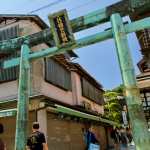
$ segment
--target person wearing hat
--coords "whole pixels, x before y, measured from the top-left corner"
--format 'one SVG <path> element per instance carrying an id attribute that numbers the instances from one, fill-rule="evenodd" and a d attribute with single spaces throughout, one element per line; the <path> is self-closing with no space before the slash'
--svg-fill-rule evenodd
<path id="1" fill-rule="evenodd" d="M 96 139 L 93 133 L 93 125 L 92 127 L 91 125 L 87 127 L 88 132 L 86 134 L 86 140 L 87 148 L 86 149 L 88 150 L 90 144 L 91 143 L 96 144 L 94 143 L 99 143 L 99 139 Z M 91 136 L 91 140 L 90 138 Z M 90 139 L 90 143 L 89 142 Z"/>
<path id="2" fill-rule="evenodd" d="M 0 150 L 4 150 L 4 144 L 2 138 L 0 136 Z M 2 124 L 0 122 L 0 134 L 2 134 L 4 129 Z"/>

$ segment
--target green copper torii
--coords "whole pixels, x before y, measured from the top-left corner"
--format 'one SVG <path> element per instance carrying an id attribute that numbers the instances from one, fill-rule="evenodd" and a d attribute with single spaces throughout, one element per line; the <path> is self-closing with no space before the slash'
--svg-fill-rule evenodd
<path id="1" fill-rule="evenodd" d="M 119 14 L 113 14 L 111 17 L 112 32 L 114 37 L 117 53 L 123 82 L 125 93 L 126 100 L 131 124 L 136 148 L 136 150 L 148 150 L 150 147 L 150 136 L 148 130 L 147 124 L 142 103 L 138 86 L 132 60 L 128 43 L 122 19 Z"/>
<path id="2" fill-rule="evenodd" d="M 28 121 L 29 107 L 29 103 L 30 85 L 30 69 L 29 58 L 30 48 L 26 45 L 22 45 L 21 47 L 21 51 L 20 68 L 19 86 L 18 94 L 18 98 L 17 115 L 16 129 L 15 146 L 15 150 L 25 150 L 26 146 L 26 142 L 28 134 Z"/>
<path id="3" fill-rule="evenodd" d="M 30 49 L 28 48 L 37 45 L 47 41 L 53 37 L 47 38 L 47 37 L 52 34 L 50 30 L 51 29 L 47 29 L 38 33 L 23 37 L 20 38 L 23 43 L 16 43 L 20 41 L 19 38 L 7 41 L 0 42 L 0 50 L 7 53 L 15 50 L 19 50 L 22 44 L 21 53 L 21 58 L 17 58 L 12 60 L 10 60 L 4 63 L 4 68 L 12 67 L 13 66 L 20 65 L 20 70 L 19 89 L 18 96 L 19 94 L 18 105 L 17 124 L 15 150 L 25 150 L 25 147 L 28 127 L 27 124 L 29 109 L 28 111 L 30 86 L 29 87 L 30 75 L 30 69 L 29 62 L 44 58 L 45 57 L 50 57 L 59 54 L 63 53 L 70 50 L 75 49 L 86 46 L 106 40 L 114 37 L 116 45 L 119 62 L 126 95 L 127 104 L 135 141 L 136 146 L 136 150 L 147 150 L 150 146 L 150 139 L 148 135 L 148 131 L 146 122 L 143 110 L 140 96 L 139 91 L 137 84 L 134 70 L 129 48 L 126 36 L 126 34 L 150 27 L 150 18 L 143 19 L 124 26 L 121 18 L 118 13 L 111 16 L 112 29 L 93 35 L 77 40 L 75 45 L 59 49 L 55 47 L 35 53 L 29 55 Z M 78 20 L 80 25 L 75 26 L 72 20 L 72 25 L 77 28 L 72 31 L 76 32 L 82 30 L 91 26 L 95 26 L 101 23 L 103 23 L 103 19 L 109 21 L 108 17 L 112 14 L 104 8 L 100 10 L 93 13 L 87 14 L 84 18 L 85 22 L 81 24 L 80 19 L 81 18 L 77 18 L 75 22 L 78 24 Z M 133 8 L 143 8 L 147 5 L 150 5 L 149 0 L 146 1 L 142 0 L 136 0 L 138 1 L 129 0 L 127 6 L 128 6 L 131 1 Z M 38 41 L 34 40 L 34 36 L 36 40 L 43 32 L 44 37 L 43 35 L 41 39 L 38 38 Z M 125 2 L 126 1 L 118 2 L 124 4 Z M 99 15 L 98 20 L 95 14 Z M 131 10 L 133 11 L 131 7 L 127 10 Z M 140 109 L 140 117 L 138 115 Z M 48 31 L 48 36 L 46 32 L 46 31 Z"/>

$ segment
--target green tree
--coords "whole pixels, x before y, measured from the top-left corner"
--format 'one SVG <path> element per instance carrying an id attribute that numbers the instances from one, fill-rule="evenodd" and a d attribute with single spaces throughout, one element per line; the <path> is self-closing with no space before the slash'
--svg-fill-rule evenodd
<path id="1" fill-rule="evenodd" d="M 119 96 L 123 96 L 123 91 L 124 89 L 123 84 L 120 84 L 119 86 L 113 89 L 112 88 L 112 92 L 114 92 Z"/>
<path id="2" fill-rule="evenodd" d="M 109 90 L 106 90 L 105 95 L 104 93 L 105 103 L 104 109 L 106 118 L 107 117 L 110 117 L 114 119 L 117 124 L 120 124 L 121 118 L 121 112 L 120 114 L 119 110 L 121 107 L 122 106 L 118 103 L 119 101 L 119 99 L 117 97 L 117 93 L 113 91 Z"/>

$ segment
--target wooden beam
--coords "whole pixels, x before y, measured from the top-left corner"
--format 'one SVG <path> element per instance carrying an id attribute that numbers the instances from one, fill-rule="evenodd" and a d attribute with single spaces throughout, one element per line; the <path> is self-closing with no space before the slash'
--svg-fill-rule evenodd
<path id="1" fill-rule="evenodd" d="M 150 0 L 124 0 L 126 1 L 121 1 L 119 2 L 104 8 L 88 14 L 84 16 L 82 16 L 72 20 L 71 21 L 72 28 L 74 33 L 82 30 L 87 29 L 106 22 L 110 21 L 110 16 L 115 13 L 120 13 L 121 17 L 126 16 L 132 13 L 140 11 L 148 7 L 150 7 Z M 15 39 L 3 41 L 4 42 L 0 42 L 0 51 L 4 53 L 9 53 L 13 51 L 19 51 L 21 46 L 21 45 L 26 44 L 30 47 L 32 47 L 40 44 L 45 43 L 53 39 L 52 31 L 51 28 L 49 28 L 39 32 L 26 36 Z"/>
<path id="2" fill-rule="evenodd" d="M 76 40 L 76 44 L 74 45 L 59 49 L 56 46 L 51 48 L 47 49 L 37 52 L 30 54 L 29 57 L 30 62 L 33 61 L 41 59 L 47 57 L 49 57 L 63 53 L 67 51 L 73 50 L 90 45 L 107 40 L 113 38 L 112 29 L 99 33 L 83 38 Z M 128 34 L 130 33 L 139 31 L 143 29 L 148 28 L 150 27 L 150 17 L 144 19 L 128 24 L 124 25 L 125 33 Z M 4 67 L 5 69 L 11 67 L 15 66 L 20 64 L 20 57 L 15 59 L 7 61 L 4 62 Z"/>

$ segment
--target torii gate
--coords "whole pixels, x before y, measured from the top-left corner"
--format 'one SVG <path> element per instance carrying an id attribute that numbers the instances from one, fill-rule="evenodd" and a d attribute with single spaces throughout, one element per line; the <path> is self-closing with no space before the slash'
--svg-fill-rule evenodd
<path id="1" fill-rule="evenodd" d="M 124 86 L 129 115 L 133 131 L 134 138 L 135 140 L 136 150 L 148 150 L 150 147 L 150 137 L 149 135 L 145 117 L 141 99 L 139 91 L 137 84 L 135 73 L 131 56 L 127 39 L 126 34 L 139 31 L 146 28 L 150 28 L 150 17 L 145 19 L 140 20 L 123 26 L 123 22 L 120 16 L 125 16 L 130 14 L 139 9 L 143 9 L 150 6 L 150 0 L 130 0 L 126 1 L 121 1 L 115 4 L 97 11 L 75 19 L 71 21 L 71 25 L 74 32 L 80 31 L 97 25 L 111 20 L 112 29 L 99 33 L 77 40 L 76 39 L 76 44 L 61 48 L 54 47 L 34 53 L 30 54 L 30 47 L 52 40 L 53 37 L 51 28 L 49 28 L 34 34 L 10 40 L 0 42 L 0 50 L 4 53 L 9 53 L 15 51 L 19 51 L 21 46 L 21 57 L 11 60 L 4 62 L 4 68 L 8 68 L 13 66 L 20 65 L 19 91 L 18 92 L 17 125 L 16 129 L 15 150 L 25 150 L 27 135 L 28 125 L 28 115 L 29 111 L 28 109 L 29 103 L 30 81 L 30 62 L 47 57 L 49 57 L 66 52 L 67 51 L 72 50 L 93 44 L 109 39 L 114 38 L 116 46 L 121 73 Z"/>

